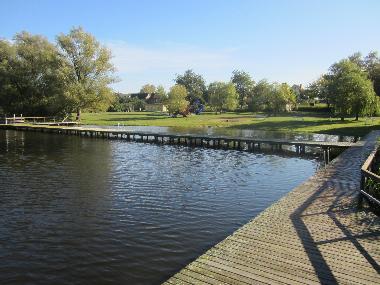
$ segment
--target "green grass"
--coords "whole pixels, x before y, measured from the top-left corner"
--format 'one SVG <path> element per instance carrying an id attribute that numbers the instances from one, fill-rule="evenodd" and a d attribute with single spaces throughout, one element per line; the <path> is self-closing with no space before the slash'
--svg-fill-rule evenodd
<path id="1" fill-rule="evenodd" d="M 314 114 L 298 112 L 263 118 L 263 114 L 243 113 L 225 113 L 217 115 L 213 113 L 206 113 L 199 115 L 194 115 L 184 118 L 180 117 L 176 118 L 172 118 L 162 113 L 146 112 L 132 112 L 128 113 L 82 113 L 82 123 L 94 125 L 117 125 L 118 123 L 126 125 L 143 126 L 162 126 L 192 128 L 209 126 L 214 127 L 218 127 L 244 129 L 253 129 L 292 132 L 306 132 L 355 136 L 363 136 L 372 130 L 380 129 L 380 118 L 368 119 L 362 118 L 356 121 L 352 118 L 342 121 L 337 118 L 330 118 L 322 114 Z"/>

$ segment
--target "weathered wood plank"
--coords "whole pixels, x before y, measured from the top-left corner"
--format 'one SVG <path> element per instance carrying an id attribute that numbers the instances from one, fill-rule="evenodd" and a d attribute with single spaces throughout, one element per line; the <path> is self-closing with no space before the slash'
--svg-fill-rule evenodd
<path id="1" fill-rule="evenodd" d="M 223 241 L 216 245 L 185 268 L 198 268 L 197 274 L 219 274 L 214 278 L 231 277 L 222 281 L 231 284 L 264 282 L 276 284 L 380 284 L 380 219 L 370 212 L 357 209 L 355 203 L 359 188 L 361 165 L 377 144 L 376 140 L 380 132 L 374 132 L 367 136 L 366 140 L 347 150 L 325 169 L 318 172 L 311 178 L 274 204 Z"/>

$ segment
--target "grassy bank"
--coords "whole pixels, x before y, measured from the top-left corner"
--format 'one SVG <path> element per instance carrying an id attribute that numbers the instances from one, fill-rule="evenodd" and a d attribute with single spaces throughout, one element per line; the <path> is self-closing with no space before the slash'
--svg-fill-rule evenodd
<path id="1" fill-rule="evenodd" d="M 199 115 L 192 115 L 186 118 L 171 118 L 164 114 L 151 112 L 132 112 L 128 113 L 84 113 L 82 116 L 82 123 L 86 124 L 103 125 L 118 125 L 118 123 L 126 125 L 145 126 L 168 126 L 189 128 L 210 126 L 213 127 L 238 128 L 243 129 L 255 129 L 277 131 L 307 132 L 355 136 L 362 136 L 366 134 L 371 130 L 380 129 L 380 118 L 368 119 L 362 118 L 356 121 L 352 118 L 341 121 L 337 118 L 331 118 L 321 114 L 297 112 L 283 115 L 266 117 L 262 114 L 242 113 L 225 113 L 217 115 L 213 113 L 206 113 Z"/>

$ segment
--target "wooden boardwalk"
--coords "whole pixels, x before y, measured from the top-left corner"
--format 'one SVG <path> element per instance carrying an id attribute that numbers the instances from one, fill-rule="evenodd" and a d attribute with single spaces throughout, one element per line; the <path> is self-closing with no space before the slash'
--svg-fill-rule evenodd
<path id="1" fill-rule="evenodd" d="M 123 139 L 128 141 L 147 142 L 161 144 L 174 144 L 192 146 L 208 147 L 213 148 L 246 150 L 251 152 L 264 149 L 268 149 L 279 151 L 293 151 L 299 154 L 305 153 L 307 148 L 318 148 L 322 150 L 326 162 L 329 162 L 330 150 L 335 148 L 344 149 L 356 144 L 351 142 L 335 142 L 313 141 L 284 140 L 278 139 L 265 139 L 246 137 L 213 136 L 209 135 L 179 134 L 158 133 L 124 130 L 116 128 L 112 129 L 85 127 L 56 126 L 42 125 L 28 125 L 8 124 L 6 125 L 0 125 L 0 129 L 11 129 L 25 131 L 35 131 L 56 133 L 68 135 L 73 135 L 90 137 Z"/>
<path id="2" fill-rule="evenodd" d="M 357 197 L 360 181 L 360 168 L 366 157 L 375 147 L 380 132 L 373 132 L 365 138 L 363 143 L 348 149 L 326 167 L 262 213 L 250 222 L 216 245 L 165 282 L 165 284 L 380 284 L 380 218 L 376 216 L 366 209 L 357 209 Z"/>

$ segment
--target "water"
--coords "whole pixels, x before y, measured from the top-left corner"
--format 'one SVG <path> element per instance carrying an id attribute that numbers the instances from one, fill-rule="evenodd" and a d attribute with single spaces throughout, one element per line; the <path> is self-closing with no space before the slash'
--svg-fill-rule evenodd
<path id="1" fill-rule="evenodd" d="M 212 246 L 226 237 L 314 173 L 319 163 L 314 159 L 292 158 L 227 150 L 204 149 L 85 138 L 49 134 L 0 131 L 0 284 L 159 284 Z"/>

